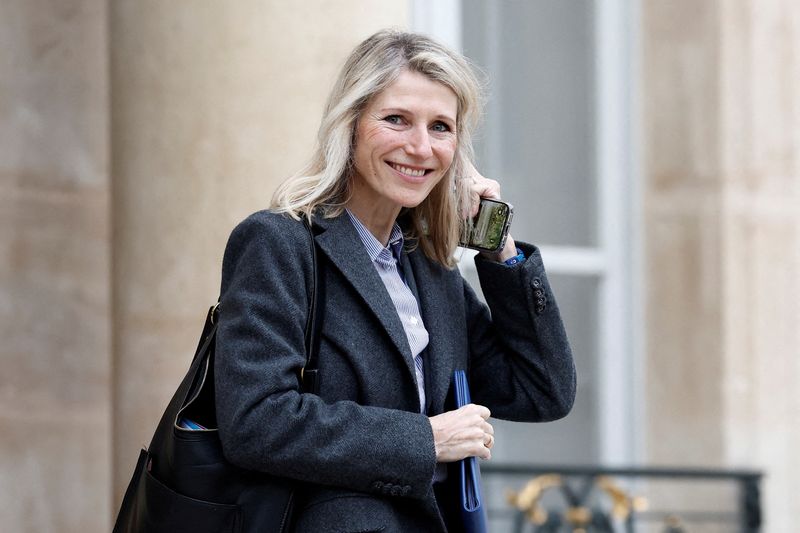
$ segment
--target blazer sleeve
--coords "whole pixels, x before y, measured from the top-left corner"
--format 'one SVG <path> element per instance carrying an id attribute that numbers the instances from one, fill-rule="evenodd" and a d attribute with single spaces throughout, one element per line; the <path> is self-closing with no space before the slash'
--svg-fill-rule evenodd
<path id="1" fill-rule="evenodd" d="M 470 347 L 470 383 L 473 401 L 489 406 L 494 417 L 518 421 L 537 422 L 559 419 L 569 413 L 574 402 L 576 390 L 576 374 L 572 354 L 556 302 L 548 281 L 538 248 L 522 242 L 516 242 L 528 258 L 522 263 L 510 266 L 476 257 L 476 265 L 481 285 L 488 307 L 480 302 L 468 284 L 464 282 Z"/>
<path id="2" fill-rule="evenodd" d="M 360 405 L 351 401 L 326 402 L 316 395 L 301 392 L 298 376 L 306 358 L 304 338 L 313 274 L 310 237 L 301 223 L 273 213 L 259 212 L 247 219 L 234 229 L 227 244 L 223 264 L 221 298 L 215 362 L 215 383 L 217 420 L 224 453 L 229 462 L 244 468 L 300 480 L 392 496 L 425 497 L 430 490 L 435 464 L 435 452 L 430 424 L 423 414 Z"/>

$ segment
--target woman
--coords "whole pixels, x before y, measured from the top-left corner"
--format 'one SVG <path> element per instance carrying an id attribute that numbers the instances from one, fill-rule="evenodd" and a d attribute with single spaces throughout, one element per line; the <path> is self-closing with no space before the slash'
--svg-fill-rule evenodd
<path id="1" fill-rule="evenodd" d="M 304 481 L 297 531 L 442 531 L 459 529 L 447 496 L 447 465 L 471 455 L 490 459 L 494 438 L 488 415 L 519 421 L 548 421 L 567 415 L 575 395 L 574 366 L 564 329 L 536 247 L 509 239 L 499 254 L 480 254 L 475 261 L 488 309 L 455 269 L 453 257 L 464 218 L 476 212 L 479 197 L 500 198 L 499 184 L 478 174 L 471 164 L 471 133 L 480 114 L 480 87 L 464 58 L 426 37 L 384 30 L 365 40 L 352 52 L 334 87 L 322 120 L 315 158 L 307 171 L 283 184 L 274 196 L 272 209 L 253 214 L 233 230 L 224 257 L 216 368 L 217 413 L 224 454 L 234 465 Z M 299 375 L 305 360 L 304 335 L 313 275 L 308 232 L 299 220 L 302 214 L 312 219 L 325 282 L 325 297 L 319 357 L 319 395 L 301 393 Z M 446 401 L 455 369 L 468 369 L 474 404 L 452 411 Z"/>

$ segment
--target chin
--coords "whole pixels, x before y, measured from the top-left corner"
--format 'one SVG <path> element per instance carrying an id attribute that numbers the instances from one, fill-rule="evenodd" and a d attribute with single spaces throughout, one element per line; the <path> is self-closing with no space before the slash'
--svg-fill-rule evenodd
<path id="1" fill-rule="evenodd" d="M 414 208 L 421 204 L 425 200 L 427 196 L 426 197 L 418 198 L 410 198 L 403 202 L 401 202 L 401 205 L 406 208 Z"/>
<path id="2" fill-rule="evenodd" d="M 409 198 L 409 197 L 400 200 L 398 203 L 402 208 L 411 209 L 416 208 L 426 200 L 429 194 L 421 197 L 417 196 Z"/>

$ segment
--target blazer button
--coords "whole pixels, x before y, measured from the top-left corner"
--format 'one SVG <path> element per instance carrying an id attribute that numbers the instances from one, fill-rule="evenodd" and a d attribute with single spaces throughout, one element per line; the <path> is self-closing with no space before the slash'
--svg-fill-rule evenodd
<path id="1" fill-rule="evenodd" d="M 374 483 L 373 481 L 372 488 L 375 490 L 381 490 L 383 487 L 383 483 L 380 481 L 375 481 Z"/>
<path id="2" fill-rule="evenodd" d="M 402 493 L 403 496 L 407 496 L 410 492 L 411 490 L 411 486 L 407 485 L 405 486 L 403 486 Z"/>
<path id="3" fill-rule="evenodd" d="M 543 305 L 541 305 L 536 307 L 536 313 L 540 315 L 544 312 L 545 306 Z"/>
<path id="4" fill-rule="evenodd" d="M 537 299 L 537 305 L 542 307 L 545 305 L 546 301 L 544 297 L 541 297 Z"/>
<path id="5" fill-rule="evenodd" d="M 535 288 L 537 288 L 541 287 L 542 283 L 540 279 L 538 278 L 534 278 L 532 281 L 532 286 Z"/>
<path id="6" fill-rule="evenodd" d="M 391 489 L 390 494 L 393 496 L 400 496 L 402 493 L 402 488 L 397 485 L 393 485 Z"/>

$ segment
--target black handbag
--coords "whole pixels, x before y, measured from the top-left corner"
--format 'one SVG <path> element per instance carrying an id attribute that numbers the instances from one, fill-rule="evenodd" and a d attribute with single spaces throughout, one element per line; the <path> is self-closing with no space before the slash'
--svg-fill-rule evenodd
<path id="1" fill-rule="evenodd" d="M 224 458 L 216 423 L 214 385 L 214 357 L 219 308 L 219 303 L 209 310 L 200 340 L 190 367 L 161 418 L 148 449 L 142 449 L 131 480 L 125 494 L 112 533 L 251 533 L 281 533 L 290 531 L 299 486 L 294 481 L 236 467 Z M 311 237 L 312 262 L 315 275 L 305 332 L 306 364 L 301 375 L 302 387 L 305 392 L 317 393 L 317 360 L 321 322 L 318 311 L 323 289 L 313 232 L 309 222 L 303 219 Z M 183 417 L 210 429 L 192 430 L 179 427 L 178 422 Z"/>

